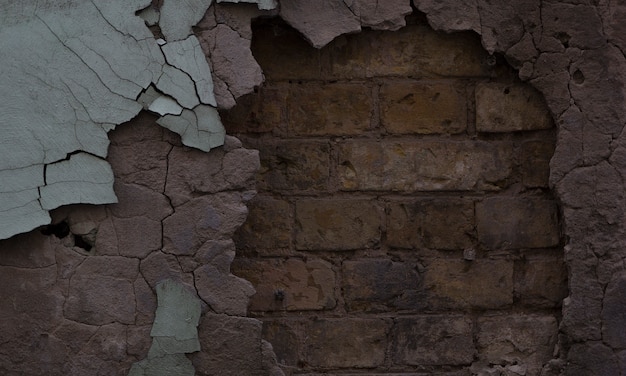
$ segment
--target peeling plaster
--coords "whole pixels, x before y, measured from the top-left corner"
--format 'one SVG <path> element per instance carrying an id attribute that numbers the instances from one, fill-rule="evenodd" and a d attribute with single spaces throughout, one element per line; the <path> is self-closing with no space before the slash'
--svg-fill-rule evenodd
<path id="1" fill-rule="evenodd" d="M 206 151 L 223 144 L 225 133 L 218 114 L 210 68 L 197 38 L 192 35 L 191 27 L 199 21 L 211 4 L 212 0 L 179 1 L 165 0 L 160 11 L 153 8 L 150 0 L 119 0 L 104 2 L 85 0 L 10 1 L 0 0 L 0 62 L 4 70 L 0 78 L 1 117 L 0 164 L 0 240 L 51 222 L 48 211 L 63 205 L 78 203 L 103 204 L 116 202 L 111 171 L 105 159 L 109 143 L 107 132 L 136 116 L 142 108 L 163 116 L 157 123 L 181 135 L 183 144 Z M 274 0 L 257 0 L 259 9 L 269 9 L 277 6 Z M 165 39 L 156 39 L 147 26 L 158 24 Z"/>

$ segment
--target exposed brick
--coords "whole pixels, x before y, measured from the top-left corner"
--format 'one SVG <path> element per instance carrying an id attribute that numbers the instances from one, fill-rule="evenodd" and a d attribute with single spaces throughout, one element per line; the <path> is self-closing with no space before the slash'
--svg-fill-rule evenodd
<path id="1" fill-rule="evenodd" d="M 426 298 L 425 304 L 430 308 L 436 310 L 444 310 L 462 308 L 475 308 L 494 309 L 501 308 L 513 304 L 513 262 L 508 260 L 492 260 L 478 259 L 471 262 L 457 259 L 435 259 L 425 266 L 424 287 Z"/>
<path id="2" fill-rule="evenodd" d="M 510 315 L 478 318 L 478 339 L 479 357 L 480 361 L 489 364 L 503 364 L 503 360 L 509 359 L 526 371 L 526 375 L 539 375 L 543 365 L 552 358 L 553 349 L 558 331 L 557 321 L 553 316 L 523 315 Z"/>
<path id="3" fill-rule="evenodd" d="M 273 311 L 320 310 L 333 308 L 336 304 L 334 291 L 335 287 L 335 275 L 330 263 L 320 260 L 303 261 L 295 258 L 291 258 L 287 260 L 278 259 L 270 260 L 239 260 L 232 264 L 233 273 L 250 281 L 256 290 L 256 294 L 252 296 L 249 305 L 250 311 Z"/>
<path id="4" fill-rule="evenodd" d="M 294 219 L 292 205 L 287 201 L 265 196 L 258 196 L 248 204 L 249 208 L 249 213 L 247 218 L 243 225 L 237 231 L 234 239 L 238 250 L 251 251 L 255 251 L 264 255 L 282 253 L 290 248 L 292 228 Z M 271 221 L 267 219 L 271 217 Z"/>
<path id="5" fill-rule="evenodd" d="M 550 170 L 550 160 L 555 150 L 554 142 L 538 141 L 527 141 L 522 144 L 522 180 L 525 186 L 532 188 L 540 187 L 543 188 L 547 188 Z"/>
<path id="6" fill-rule="evenodd" d="M 287 94 L 286 85 L 274 84 L 261 86 L 257 92 L 241 97 L 237 101 L 236 106 L 229 110 L 220 112 L 220 115 L 228 134 L 249 132 L 252 133 L 262 133 L 269 132 L 283 124 L 286 114 L 285 115 L 286 98 Z"/>
<path id="7" fill-rule="evenodd" d="M 304 199 L 296 203 L 296 248 L 300 250 L 348 250 L 372 247 L 379 243 L 381 234 L 381 213 L 373 201 L 358 199 L 354 200 L 334 199 L 323 200 L 315 199 Z"/>
<path id="8" fill-rule="evenodd" d="M 467 122 L 465 90 L 462 86 L 448 83 L 444 81 L 402 81 L 400 82 L 390 82 L 383 85 L 380 92 L 380 109 L 381 123 L 388 132 L 396 134 L 457 134 L 465 131 Z"/>
<path id="9" fill-rule="evenodd" d="M 432 365 L 465 365 L 472 362 L 475 351 L 472 336 L 472 325 L 470 319 L 462 316 L 444 316 L 435 315 L 431 316 L 405 317 L 396 319 L 393 332 L 394 341 L 392 351 L 394 363 L 399 364 L 419 366 Z"/>
<path id="10" fill-rule="evenodd" d="M 438 249 L 462 249 L 472 246 L 472 238 L 474 234 L 474 205 L 472 201 L 454 198 L 443 198 L 439 199 L 423 199 L 405 202 L 390 202 L 387 207 L 387 244 L 392 247 L 401 248 L 420 248 L 424 247 Z"/>
<path id="11" fill-rule="evenodd" d="M 545 129 L 553 128 L 553 121 L 540 93 L 529 85 L 519 84 L 511 84 L 496 82 L 478 84 L 476 88 L 476 129 L 480 132 L 506 132 Z"/>
<path id="12" fill-rule="evenodd" d="M 497 190 L 506 185 L 512 171 L 512 149 L 509 143 L 499 142 L 465 141 L 461 142 L 451 141 L 383 141 L 351 140 L 339 146 L 339 175 L 341 187 L 346 190 L 406 191 L 404 192 L 448 190 Z"/>
<path id="13" fill-rule="evenodd" d="M 306 357 L 309 364 L 315 367 L 343 367 L 366 368 L 380 366 L 384 360 L 389 322 L 382 319 L 322 319 L 309 322 L 306 328 Z"/>
<path id="14" fill-rule="evenodd" d="M 330 148 L 328 142 L 320 141 L 289 140 L 291 141 L 267 141 L 255 143 L 254 147 L 260 149 L 261 169 L 258 180 L 258 188 L 262 190 L 302 191 L 313 190 L 324 190 L 328 188 L 330 170 L 329 165 Z"/>
<path id="15" fill-rule="evenodd" d="M 527 306 L 538 307 L 556 307 L 560 306 L 563 299 L 568 295 L 567 280 L 567 272 L 561 253 L 558 257 L 528 258 L 517 262 L 519 266 L 515 278 L 515 293 L 522 303 Z"/>
<path id="16" fill-rule="evenodd" d="M 320 78 L 320 51 L 314 48 L 305 41 L 300 34 L 291 27 L 285 24 L 258 24 L 254 29 L 254 33 L 251 45 L 251 49 L 254 57 L 263 69 L 263 73 L 268 80 L 303 80 Z"/>
<path id="17" fill-rule="evenodd" d="M 372 112 L 371 88 L 363 83 L 357 84 L 349 83 L 321 84 L 311 83 L 309 84 L 290 85 L 287 100 L 288 129 L 291 135 L 357 135 L 369 130 Z"/>
<path id="18" fill-rule="evenodd" d="M 425 24 L 410 25 L 392 33 L 376 31 L 342 36 L 337 38 L 322 50 L 322 69 L 328 79 L 344 78 L 361 78 L 383 76 L 431 77 L 444 76 L 454 77 L 485 76 L 490 74 L 484 62 L 487 56 L 477 37 L 470 33 L 456 33 L 452 35 L 435 32 Z"/>
<path id="19" fill-rule="evenodd" d="M 302 360 L 301 357 L 302 340 L 305 336 L 304 331 L 304 324 L 301 320 L 287 319 L 268 319 L 263 321 L 263 330 L 262 335 L 264 339 L 271 343 L 278 362 L 279 364 L 293 367 L 298 365 L 298 362 Z"/>
<path id="20" fill-rule="evenodd" d="M 534 248 L 551 247 L 559 245 L 559 234 L 557 208 L 555 201 L 531 197 L 521 198 L 499 197 L 489 197 L 476 204 L 477 228 L 479 241 L 486 247 L 493 250 L 504 249 Z"/>
<path id="21" fill-rule="evenodd" d="M 393 262 L 389 260 L 364 260 L 360 261 L 344 261 L 342 269 L 343 292 L 348 311 L 382 312 L 397 309 L 415 309 L 423 305 L 421 291 L 420 277 L 415 263 L 407 262 Z"/>

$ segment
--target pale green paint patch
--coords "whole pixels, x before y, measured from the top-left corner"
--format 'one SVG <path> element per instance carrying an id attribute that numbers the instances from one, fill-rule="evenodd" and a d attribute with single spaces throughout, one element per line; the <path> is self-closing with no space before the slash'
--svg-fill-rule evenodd
<path id="1" fill-rule="evenodd" d="M 171 280 L 167 280 L 158 284 L 156 288 L 158 300 L 158 305 L 151 333 L 153 340 L 147 358 L 134 364 L 129 372 L 129 376 L 194 375 L 195 370 L 191 362 L 184 354 L 199 351 L 200 345 L 198 338 L 197 327 L 201 313 L 201 303 L 197 296 L 181 283 Z"/>
<path id="2" fill-rule="evenodd" d="M 277 7 L 277 1 L 275 0 L 217 0 L 217 3 L 255 3 L 257 4 L 259 9 L 262 10 L 269 10 L 273 9 Z"/>

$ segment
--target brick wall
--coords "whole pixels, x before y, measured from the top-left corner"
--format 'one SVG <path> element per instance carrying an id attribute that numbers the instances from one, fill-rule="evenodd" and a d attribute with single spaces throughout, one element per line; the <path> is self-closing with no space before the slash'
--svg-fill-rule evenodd
<path id="1" fill-rule="evenodd" d="M 258 179 L 259 195 L 251 202 L 248 220 L 236 236 L 238 252 L 232 272 L 251 281 L 257 290 L 249 307 L 252 316 L 262 319 L 264 337 L 272 343 L 286 374 L 344 373 L 397 374 L 421 372 L 450 375 L 502 371 L 535 376 L 554 353 L 561 302 L 567 291 L 559 224 L 559 209 L 548 187 L 549 161 L 554 150 L 555 128 L 540 94 L 516 79 L 516 74 L 501 60 L 487 55 L 475 34 L 437 34 L 418 16 L 412 16 L 407 27 L 395 32 L 368 31 L 339 38 L 320 51 L 311 47 L 294 31 L 277 21 L 261 21 L 255 25 L 252 49 L 267 77 L 264 85 L 222 115 L 229 133 L 242 139 L 246 147 L 259 149 L 262 167 Z"/>

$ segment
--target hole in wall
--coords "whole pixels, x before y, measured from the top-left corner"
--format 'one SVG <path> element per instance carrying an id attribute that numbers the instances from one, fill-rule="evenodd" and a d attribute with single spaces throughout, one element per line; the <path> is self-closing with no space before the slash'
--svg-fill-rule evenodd
<path id="1" fill-rule="evenodd" d="M 333 346 L 341 342 L 343 336 L 314 337 L 311 330 L 333 333 L 332 322 L 343 320 L 350 328 L 350 315 L 372 320 L 367 327 L 373 331 L 385 319 L 426 315 L 429 319 L 452 312 L 473 312 L 473 319 L 491 314 L 504 319 L 516 312 L 560 318 L 560 302 L 566 293 L 566 275 L 556 219 L 558 209 L 546 182 L 555 139 L 555 125 L 534 110 L 532 117 L 524 106 L 542 105 L 542 96 L 520 82 L 515 71 L 498 58 L 483 51 L 477 35 L 434 33 L 421 14 L 408 17 L 408 27 L 392 32 L 366 30 L 358 34 L 342 36 L 319 51 L 309 46 L 297 32 L 278 19 L 261 19 L 253 25 L 252 50 L 267 79 L 255 93 L 240 99 L 236 108 L 221 113 L 228 132 L 240 138 L 246 147 L 259 149 L 263 168 L 258 178 L 259 195 L 251 204 L 248 220 L 236 235 L 237 253 L 232 272 L 256 283 L 257 292 L 249 307 L 252 317 L 264 317 L 264 338 L 273 344 L 279 361 L 300 371 L 315 372 L 330 368 L 352 373 L 366 362 L 371 370 L 383 370 L 386 364 L 360 358 L 349 364 L 323 357 L 323 341 Z M 470 182 L 445 166 L 472 171 L 478 148 L 488 156 L 477 170 L 487 168 Z M 368 344 L 371 354 L 388 345 L 397 348 L 404 345 L 382 335 Z M 528 227 L 539 222 L 550 228 L 548 237 L 538 241 L 531 235 L 542 231 L 517 228 L 513 221 Z M 521 108 L 495 113 L 488 112 L 502 103 L 519 99 Z M 316 355 L 302 358 L 301 336 L 307 336 Z M 478 293 L 468 304 L 468 291 L 474 283 L 486 287 Z M 284 324 L 284 319 L 300 319 L 300 332 Z M 537 115 L 537 127 L 525 129 L 525 120 Z M 405 371 L 412 370 L 400 361 L 392 366 Z M 284 168 L 283 160 L 295 161 L 296 168 Z M 480 107 L 481 96 L 489 97 L 489 106 Z M 363 334 L 351 328 L 344 336 Z M 388 333 L 399 333 L 395 326 Z"/>

